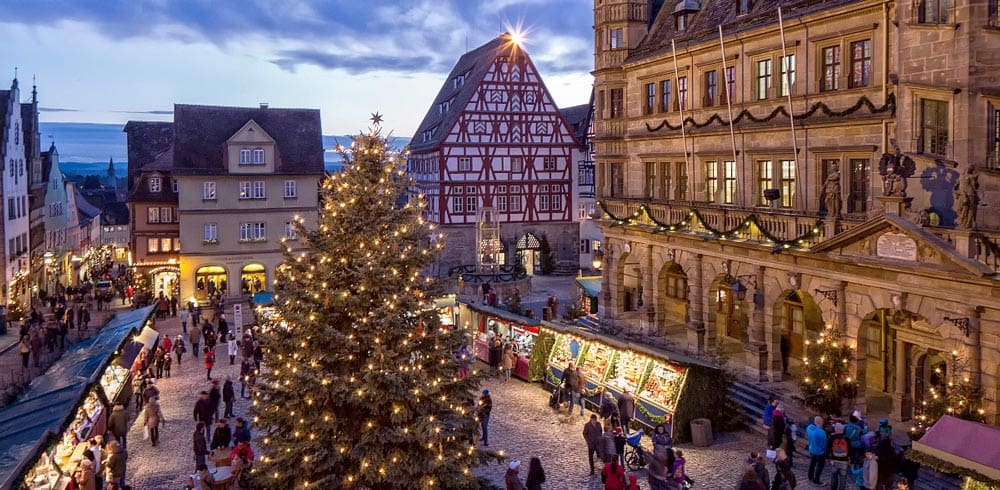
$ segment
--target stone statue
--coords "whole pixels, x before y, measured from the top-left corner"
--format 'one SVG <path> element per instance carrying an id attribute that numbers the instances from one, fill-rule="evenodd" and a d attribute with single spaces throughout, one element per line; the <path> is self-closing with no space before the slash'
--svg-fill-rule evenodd
<path id="1" fill-rule="evenodd" d="M 831 173 L 827 177 L 823 187 L 823 199 L 827 212 L 827 216 L 836 218 L 840 216 L 842 203 L 841 193 L 840 174 L 838 166 L 834 166 Z"/>
<path id="2" fill-rule="evenodd" d="M 972 230 L 976 228 L 976 218 L 977 208 L 979 204 L 978 187 L 979 187 L 977 170 L 975 164 L 970 164 L 956 185 L 954 194 L 957 213 L 957 225 L 962 228 Z"/>
<path id="3" fill-rule="evenodd" d="M 896 147 L 892 153 L 887 153 L 883 155 L 879 163 L 879 170 L 883 180 L 883 196 L 890 197 L 906 197 L 906 179 L 915 173 L 916 167 L 912 159 L 902 154 L 900 148 Z"/>

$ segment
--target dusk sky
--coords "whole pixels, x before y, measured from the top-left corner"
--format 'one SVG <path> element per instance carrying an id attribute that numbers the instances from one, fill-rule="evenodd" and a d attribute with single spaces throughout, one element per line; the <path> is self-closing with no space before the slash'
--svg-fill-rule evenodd
<path id="1" fill-rule="evenodd" d="M 325 134 L 352 133 L 365 126 L 372 111 L 385 113 L 385 125 L 399 135 L 412 135 L 450 69 L 462 53 L 500 35 L 507 26 L 521 24 L 528 30 L 528 51 L 560 107 L 587 103 L 591 86 L 593 5 L 589 0 L 418 0 L 407 1 L 301 0 L 12 0 L 0 3 L 0 65 L 7 68 L 6 85 L 18 66 L 23 98 L 28 100 L 32 74 L 38 78 L 42 121 L 122 123 L 130 119 L 169 120 L 173 103 L 253 106 L 266 101 L 273 107 L 321 108 Z"/>

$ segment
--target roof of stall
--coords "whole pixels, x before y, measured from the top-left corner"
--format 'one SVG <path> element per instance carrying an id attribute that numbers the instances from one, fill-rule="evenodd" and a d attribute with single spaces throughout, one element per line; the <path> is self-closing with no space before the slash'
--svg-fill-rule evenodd
<path id="1" fill-rule="evenodd" d="M 597 298 L 601 291 L 601 276 L 585 276 L 576 278 L 575 282 L 584 292 L 588 297 Z"/>
<path id="2" fill-rule="evenodd" d="M 961 419 L 945 414 L 917 441 L 912 442 L 914 450 L 968 471 L 971 477 L 980 481 L 989 482 L 1000 482 L 1000 429 L 983 424 Z M 969 443 L 975 441 L 974 445 Z"/>
<path id="3" fill-rule="evenodd" d="M 517 323 L 523 325 L 538 326 L 541 324 L 540 320 L 530 318 L 512 313 L 509 311 L 481 304 L 469 303 L 462 302 L 461 304 L 473 310 L 493 316 L 512 323 Z"/>

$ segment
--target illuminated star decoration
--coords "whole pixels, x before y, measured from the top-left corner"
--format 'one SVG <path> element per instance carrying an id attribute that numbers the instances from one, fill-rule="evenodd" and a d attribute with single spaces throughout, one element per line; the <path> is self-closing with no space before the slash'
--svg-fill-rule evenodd
<path id="1" fill-rule="evenodd" d="M 370 120 L 371 120 L 373 124 L 377 126 L 380 125 L 383 120 L 383 116 L 380 113 L 376 112 L 372 114 Z"/>

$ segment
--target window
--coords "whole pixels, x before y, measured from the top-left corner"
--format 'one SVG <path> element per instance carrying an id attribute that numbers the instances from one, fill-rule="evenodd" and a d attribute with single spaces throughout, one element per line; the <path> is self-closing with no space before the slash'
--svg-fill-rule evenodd
<path id="1" fill-rule="evenodd" d="M 830 46 L 822 49 L 822 55 L 821 59 L 822 65 L 822 70 L 820 84 L 820 91 L 830 91 L 839 89 L 839 81 L 841 73 L 840 45 L 836 46 Z"/>
<path id="2" fill-rule="evenodd" d="M 989 11 L 988 26 L 993 27 L 1000 27 L 1000 19 L 997 18 L 1000 17 L 1000 0 L 989 0 Z"/>
<path id="3" fill-rule="evenodd" d="M 678 101 L 679 105 L 682 110 L 687 108 L 686 105 L 688 89 L 687 82 L 687 77 L 680 77 L 677 79 L 678 91 Z"/>
<path id="4" fill-rule="evenodd" d="M 595 102 L 595 115 L 599 118 L 604 118 L 605 98 L 605 90 L 599 90 Z"/>
<path id="5" fill-rule="evenodd" d="M 170 252 L 172 249 L 172 238 L 160 238 L 160 251 L 166 253 Z"/>
<path id="6" fill-rule="evenodd" d="M 675 182 L 674 197 L 675 200 L 687 200 L 688 175 L 687 170 L 687 166 L 685 162 L 675 162 L 676 176 Z"/>
<path id="7" fill-rule="evenodd" d="M 620 118 L 624 116 L 624 89 L 620 88 L 610 90 L 610 119 Z"/>
<path id="8" fill-rule="evenodd" d="M 881 360 L 883 356 L 883 348 L 882 343 L 883 339 L 881 322 L 877 321 L 878 320 L 865 322 L 866 333 L 865 342 L 865 347 L 866 357 L 872 359 Z"/>
<path id="9" fill-rule="evenodd" d="M 736 93 L 736 82 L 735 67 L 731 66 L 726 68 L 725 72 L 727 88 L 727 93 L 722 95 L 726 98 L 732 100 L 736 98 L 735 100 L 739 100 Z"/>
<path id="10" fill-rule="evenodd" d="M 988 167 L 995 169 L 1000 168 L 1000 108 L 990 103 L 988 106 L 988 163 Z"/>
<path id="11" fill-rule="evenodd" d="M 476 187 L 472 186 L 468 186 L 465 191 L 466 195 L 466 211 L 470 213 L 475 213 L 477 209 L 477 204 Z"/>
<path id="12" fill-rule="evenodd" d="M 297 234 L 296 234 L 293 222 L 287 221 L 284 225 L 284 238 L 291 240 L 297 239 Z"/>
<path id="13" fill-rule="evenodd" d="M 247 165 L 251 164 L 251 149 L 239 149 L 239 165 Z"/>
<path id="14" fill-rule="evenodd" d="M 251 182 L 247 181 L 241 181 L 239 184 L 239 199 L 250 199 L 252 194 L 251 186 Z"/>
<path id="15" fill-rule="evenodd" d="M 580 250 L 579 250 L 581 254 L 589 254 L 590 252 L 590 240 L 584 239 L 585 240 L 580 240 Z"/>
<path id="16" fill-rule="evenodd" d="M 781 57 L 780 76 L 778 81 L 780 93 L 780 96 L 787 96 L 790 94 L 795 82 L 795 55 L 793 54 Z"/>
<path id="17" fill-rule="evenodd" d="M 458 160 L 458 171 L 471 171 L 471 157 L 460 157 Z"/>
<path id="18" fill-rule="evenodd" d="M 664 80 L 660 82 L 660 103 L 659 112 L 664 113 L 670 111 L 671 91 L 671 80 Z"/>
<path id="19" fill-rule="evenodd" d="M 850 43 L 851 73 L 849 88 L 862 87 L 868 86 L 870 82 L 871 68 L 872 59 L 871 56 L 871 40 L 863 40 Z"/>
<path id="20" fill-rule="evenodd" d="M 623 39 L 623 28 L 613 28 L 608 31 L 609 37 L 608 42 L 609 49 L 620 49 L 624 48 Z"/>
<path id="21" fill-rule="evenodd" d="M 257 148 L 253 150 L 252 163 L 256 165 L 261 165 L 265 163 L 265 151 L 261 148 Z"/>
<path id="22" fill-rule="evenodd" d="M 264 181 L 253 181 L 253 191 L 252 195 L 253 199 L 266 199 L 266 186 Z"/>
<path id="23" fill-rule="evenodd" d="M 676 16 L 676 31 L 685 31 L 688 25 L 688 14 L 682 13 Z"/>
<path id="24" fill-rule="evenodd" d="M 666 297 L 682 300 L 687 300 L 687 286 L 686 277 L 683 275 L 669 270 L 666 274 Z"/>
<path id="25" fill-rule="evenodd" d="M 707 202 L 714 202 L 718 191 L 718 165 L 717 161 L 707 161 L 705 164 L 705 193 L 704 200 Z"/>
<path id="26" fill-rule="evenodd" d="M 918 145 L 920 152 L 937 155 L 945 155 L 948 142 L 948 129 L 949 125 L 948 102 L 929 99 L 921 99 L 921 125 Z"/>
<path id="27" fill-rule="evenodd" d="M 544 193 L 538 195 L 539 209 L 541 211 L 549 211 L 549 194 Z M 547 188 L 546 191 L 547 193 Z"/>
<path id="28" fill-rule="evenodd" d="M 658 163 L 659 170 L 657 187 L 658 185 L 658 190 L 657 197 L 660 199 L 665 200 L 669 199 L 670 179 L 670 163 Z"/>
<path id="29" fill-rule="evenodd" d="M 771 84 L 771 60 L 768 59 L 756 61 L 756 81 L 754 89 L 754 100 L 763 100 L 768 98 Z"/>
<path id="30" fill-rule="evenodd" d="M 645 162 L 645 174 L 644 197 L 651 200 L 655 195 L 657 178 L 656 170 L 658 165 L 654 162 Z"/>
<path id="31" fill-rule="evenodd" d="M 283 194 L 284 198 L 297 198 L 297 182 L 294 180 L 285 180 L 283 187 L 284 192 Z"/>
<path id="32" fill-rule="evenodd" d="M 203 182 L 203 200 L 213 200 L 217 199 L 216 190 L 216 182 Z"/>
<path id="33" fill-rule="evenodd" d="M 160 215 L 159 208 L 155 207 L 151 207 L 147 209 L 147 223 L 152 224 L 160 222 Z"/>
<path id="34" fill-rule="evenodd" d="M 215 223 L 204 223 L 204 228 L 203 243 L 218 243 L 218 225 Z"/>
<path id="35" fill-rule="evenodd" d="M 14 198 L 8 198 L 7 202 L 8 212 L 8 219 L 12 220 L 15 219 L 15 212 L 16 210 L 14 202 Z"/>
<path id="36" fill-rule="evenodd" d="M 148 182 L 149 184 L 149 192 L 154 193 L 161 192 L 161 179 L 158 177 L 150 177 Z"/>
<path id="37" fill-rule="evenodd" d="M 522 209 L 522 199 L 520 195 L 511 195 L 510 200 L 510 210 L 513 212 L 520 212 Z M 512 193 L 516 193 L 521 191 L 512 188 Z"/>
<path id="38" fill-rule="evenodd" d="M 737 184 L 736 161 L 723 161 L 723 176 L 724 180 L 723 187 L 723 204 L 732 204 L 735 202 L 736 182 Z"/>
<path id="39" fill-rule="evenodd" d="M 552 171 L 556 170 L 556 158 L 553 156 L 543 157 L 543 170 Z"/>
<path id="40" fill-rule="evenodd" d="M 178 179 L 171 179 L 171 186 L 172 192 L 177 193 L 179 184 L 177 180 Z"/>
<path id="41" fill-rule="evenodd" d="M 147 253 L 158 253 L 160 250 L 159 246 L 160 242 L 158 238 L 147 238 Z"/>
<path id="42" fill-rule="evenodd" d="M 609 164 L 610 180 L 611 186 L 610 193 L 611 197 L 622 197 L 624 194 L 624 178 L 622 164 L 617 162 Z"/>
<path id="43" fill-rule="evenodd" d="M 868 159 L 850 159 L 849 189 L 846 209 L 848 213 L 862 213 L 867 212 L 868 208 L 867 204 L 869 195 L 870 181 L 870 163 Z"/>
<path id="44" fill-rule="evenodd" d="M 551 197 L 551 211 L 562 211 L 562 198 L 561 194 L 557 194 L 553 193 Z"/>
<path id="45" fill-rule="evenodd" d="M 773 162 L 770 160 L 760 160 L 756 162 L 757 164 L 757 196 L 756 205 L 767 205 L 768 201 L 764 197 L 763 192 L 764 190 L 774 188 L 774 183 L 772 177 Z"/>
<path id="46" fill-rule="evenodd" d="M 790 207 L 794 206 L 795 182 L 796 177 L 795 173 L 796 169 L 794 160 L 781 160 L 780 186 L 781 194 L 781 207 Z"/>
<path id="47" fill-rule="evenodd" d="M 166 207 L 162 207 L 164 208 L 160 208 L 160 223 L 173 223 L 172 208 Z"/>
<path id="48" fill-rule="evenodd" d="M 918 23 L 939 24 L 946 24 L 950 22 L 950 13 L 952 0 L 921 0 L 919 5 L 918 18 Z"/>
<path id="49" fill-rule="evenodd" d="M 715 105 L 717 100 L 717 92 L 718 86 L 717 71 L 711 70 L 704 73 L 704 92 L 703 105 L 706 107 L 710 107 Z"/>
<path id="50" fill-rule="evenodd" d="M 465 210 L 464 203 L 464 189 L 461 187 L 456 187 L 453 191 L 454 196 L 452 199 L 452 212 L 460 214 L 464 214 Z"/>
<path id="51" fill-rule="evenodd" d="M 497 195 L 497 209 L 502 212 L 507 211 L 508 197 L 507 195 Z"/>
<path id="52" fill-rule="evenodd" d="M 254 222 L 250 223 L 242 223 L 240 226 L 240 241 L 262 241 L 266 240 L 266 223 L 262 222 Z"/>
<path id="53" fill-rule="evenodd" d="M 647 115 L 653 113 L 656 105 L 656 85 L 653 83 L 646 83 L 645 86 L 645 103 L 643 113 Z"/>
<path id="54" fill-rule="evenodd" d="M 739 15 L 744 15 L 749 13 L 752 7 L 752 0 L 739 0 Z"/>
<path id="55" fill-rule="evenodd" d="M 511 169 L 512 173 L 522 173 L 524 165 L 523 157 L 511 157 Z"/>

